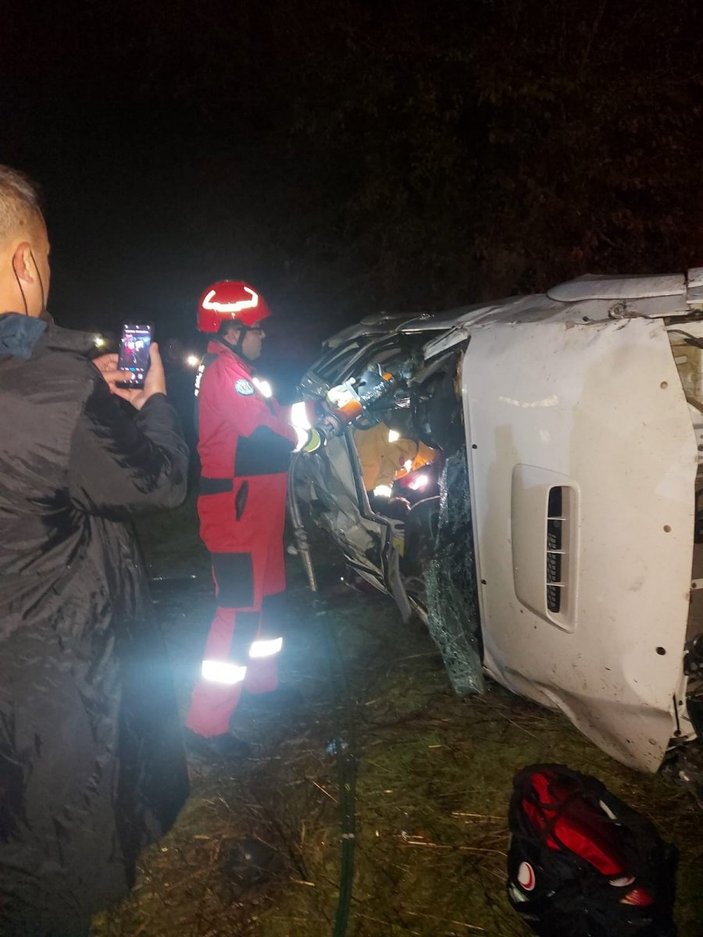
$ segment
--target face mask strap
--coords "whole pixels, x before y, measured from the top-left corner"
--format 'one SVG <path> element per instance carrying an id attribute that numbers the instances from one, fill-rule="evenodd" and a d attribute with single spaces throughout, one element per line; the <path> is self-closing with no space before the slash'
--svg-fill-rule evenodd
<path id="1" fill-rule="evenodd" d="M 39 282 L 41 294 L 41 308 L 40 317 L 43 317 L 47 313 L 46 304 L 46 296 L 44 288 L 43 281 L 40 271 L 35 259 L 32 249 L 30 247 L 30 255 L 34 264 Z M 26 310 L 27 308 L 25 300 L 25 314 L 27 314 Z"/>
<path id="2" fill-rule="evenodd" d="M 13 271 L 22 300 L 24 308 L 24 315 L 28 317 L 28 308 L 26 298 L 20 280 L 13 264 Z"/>
<path id="3" fill-rule="evenodd" d="M 39 281 L 41 296 L 41 308 L 39 318 L 45 318 L 48 314 L 46 307 L 46 296 L 44 288 L 43 281 L 40 271 L 32 250 L 30 247 L 30 256 L 35 267 L 36 274 Z M 13 263 L 13 271 L 19 292 L 22 298 L 23 307 L 23 314 L 29 317 L 28 306 L 25 293 L 16 270 Z"/>

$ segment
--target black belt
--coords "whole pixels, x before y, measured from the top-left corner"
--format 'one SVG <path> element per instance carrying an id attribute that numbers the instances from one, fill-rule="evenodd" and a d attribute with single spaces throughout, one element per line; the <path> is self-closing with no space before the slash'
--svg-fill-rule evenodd
<path id="1" fill-rule="evenodd" d="M 201 477 L 199 484 L 199 494 L 217 494 L 227 492 L 233 490 L 233 478 L 215 478 Z"/>

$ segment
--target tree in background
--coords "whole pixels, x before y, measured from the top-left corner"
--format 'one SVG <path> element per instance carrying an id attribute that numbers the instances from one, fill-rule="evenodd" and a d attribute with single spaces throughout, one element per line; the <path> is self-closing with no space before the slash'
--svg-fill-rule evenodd
<path id="1" fill-rule="evenodd" d="M 438 309 L 546 286 L 587 271 L 613 273 L 680 271 L 703 262 L 703 204 L 698 169 L 703 98 L 703 17 L 695 0 L 444 0 L 432 5 L 423 0 L 210 0 L 201 4 L 152 0 L 68 0 L 57 8 L 10 13 L 0 37 L 0 77 L 7 92 L 0 103 L 2 158 L 27 168 L 46 183 L 56 244 L 55 308 L 92 327 L 144 308 L 172 334 L 188 330 L 201 284 L 231 274 L 253 281 L 294 328 L 302 356 L 328 333 L 370 311 Z M 30 39 L 43 68 L 32 68 L 21 43 Z"/>

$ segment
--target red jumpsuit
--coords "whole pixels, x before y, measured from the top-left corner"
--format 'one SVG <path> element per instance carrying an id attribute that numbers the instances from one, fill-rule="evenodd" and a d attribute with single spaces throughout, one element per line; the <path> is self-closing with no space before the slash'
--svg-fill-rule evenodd
<path id="1" fill-rule="evenodd" d="M 217 605 L 205 647 L 201 676 L 194 689 L 186 725 L 205 738 L 226 733 L 243 687 L 253 692 L 269 692 L 277 687 L 276 655 L 270 653 L 275 644 L 269 645 L 266 656 L 251 657 L 252 643 L 281 635 L 273 610 L 285 587 L 283 539 L 288 467 L 296 436 L 275 400 L 261 393 L 246 362 L 217 340 L 208 344 L 208 361 L 201 376 L 198 396 L 199 450 L 202 471 L 198 507 L 201 538 L 211 553 Z"/>

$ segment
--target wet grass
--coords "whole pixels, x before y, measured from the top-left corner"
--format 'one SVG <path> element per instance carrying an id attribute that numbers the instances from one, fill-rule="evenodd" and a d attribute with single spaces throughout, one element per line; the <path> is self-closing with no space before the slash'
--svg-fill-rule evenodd
<path id="1" fill-rule="evenodd" d="M 317 557 L 325 559 L 322 606 L 314 603 L 292 562 L 289 635 L 282 677 L 291 694 L 284 705 L 266 714 L 249 699 L 237 712 L 235 729 L 255 743 L 254 756 L 243 762 L 192 766 L 193 794 L 171 834 L 144 855 L 137 887 L 123 906 L 95 921 L 94 937 L 300 937 L 391 937 L 395 935 L 520 937 L 529 934 L 505 899 L 507 807 L 514 771 L 532 762 L 555 761 L 598 776 L 619 796 L 649 816 L 680 851 L 676 913 L 680 937 L 703 936 L 703 816 L 688 793 L 660 777 L 644 776 L 617 764 L 579 735 L 562 716 L 541 709 L 490 684 L 486 695 L 460 700 L 451 691 L 440 659 L 421 624 L 403 625 L 389 599 L 346 590 L 325 548 Z M 158 610 L 172 643 L 183 703 L 208 616 L 210 590 L 204 576 L 193 585 L 162 593 Z M 148 548 L 154 574 L 188 571 L 188 538 L 171 518 L 170 543 Z M 347 919 L 339 908 L 343 851 L 353 845 L 353 886 Z M 347 829 L 354 828 L 354 839 L 342 839 L 344 812 Z M 170 553 L 178 539 L 177 561 Z"/>

